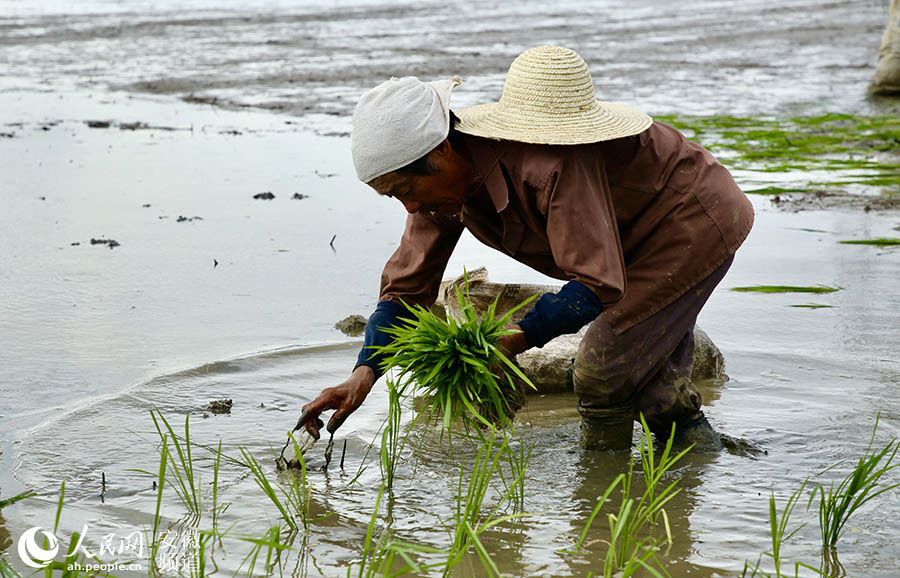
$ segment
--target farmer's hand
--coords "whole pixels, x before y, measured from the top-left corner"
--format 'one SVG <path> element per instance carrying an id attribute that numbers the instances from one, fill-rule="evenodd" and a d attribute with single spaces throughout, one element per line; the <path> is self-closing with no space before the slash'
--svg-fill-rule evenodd
<path id="1" fill-rule="evenodd" d="M 316 439 L 320 437 L 319 430 L 325 425 L 319 417 L 323 411 L 336 410 L 328 422 L 327 430 L 333 434 L 344 422 L 364 401 L 375 382 L 375 373 L 369 366 L 358 366 L 346 381 L 336 387 L 326 388 L 312 401 L 303 407 L 303 411 L 310 411 L 305 424 L 306 431 Z"/>
<path id="2" fill-rule="evenodd" d="M 497 341 L 506 356 L 512 361 L 515 356 L 527 350 L 528 346 L 523 333 L 518 325 L 511 325 L 506 328 L 518 331 L 512 334 L 500 336 Z"/>

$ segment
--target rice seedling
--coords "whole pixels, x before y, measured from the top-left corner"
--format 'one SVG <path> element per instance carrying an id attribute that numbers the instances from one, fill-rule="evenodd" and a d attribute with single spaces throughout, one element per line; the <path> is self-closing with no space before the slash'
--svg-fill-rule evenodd
<path id="1" fill-rule="evenodd" d="M 783 561 L 783 546 L 799 531 L 804 527 L 805 523 L 798 526 L 788 533 L 787 529 L 790 518 L 802 492 L 805 488 L 808 480 L 805 480 L 801 486 L 790 496 L 780 518 L 778 514 L 774 490 L 771 492 L 769 500 L 769 521 L 772 552 L 763 552 L 752 569 L 752 576 L 762 575 L 770 576 L 760 570 L 761 557 L 766 555 L 772 559 L 776 577 L 783 576 L 781 569 Z M 751 568 L 745 563 L 744 574 Z M 795 573 L 798 569 L 799 562 L 795 566 Z"/>
<path id="2" fill-rule="evenodd" d="M 245 557 L 238 570 L 238 574 L 247 564 L 246 576 L 255 576 L 254 571 L 259 560 L 259 557 L 265 547 L 265 558 L 262 569 L 261 575 L 270 575 L 276 567 L 281 568 L 280 553 L 291 546 L 282 543 L 281 538 L 282 529 L 280 525 L 275 525 L 268 528 L 261 537 L 252 537 L 244 536 L 239 539 L 254 545 Z"/>
<path id="3" fill-rule="evenodd" d="M 413 559 L 413 554 L 441 554 L 442 552 L 436 548 L 408 543 L 394 539 L 389 526 L 384 528 L 376 540 L 375 535 L 378 516 L 384 494 L 387 489 L 386 485 L 382 484 L 368 525 L 363 547 L 362 557 L 357 574 L 358 578 L 373 578 L 380 575 L 389 578 L 414 572 L 420 575 L 428 570 L 442 566 L 443 562 L 421 565 Z M 347 578 L 351 578 L 354 566 L 350 565 L 347 570 Z M 396 568 L 398 558 L 405 564 Z"/>
<path id="4" fill-rule="evenodd" d="M 808 508 L 818 495 L 818 516 L 823 549 L 834 549 L 838 541 L 846 530 L 845 526 L 850 517 L 865 504 L 877 497 L 900 486 L 900 482 L 886 486 L 880 486 L 882 478 L 900 465 L 892 463 L 900 447 L 896 439 L 892 439 L 889 443 L 879 450 L 872 450 L 880 416 L 880 413 L 876 418 L 871 437 L 864 453 L 850 473 L 835 487 L 833 482 L 826 491 L 825 486 L 819 485 L 813 490 L 808 503 Z M 820 476 L 841 464 L 842 461 L 817 474 Z"/>
<path id="5" fill-rule="evenodd" d="M 831 305 L 820 304 L 810 303 L 808 304 L 798 304 L 790 305 L 790 307 L 795 308 L 820 309 L 821 308 L 835 308 Z"/>
<path id="6" fill-rule="evenodd" d="M 245 466 L 250 470 L 255 482 L 269 500 L 278 510 L 282 518 L 291 530 L 298 530 L 297 522 L 292 515 L 287 506 L 279 497 L 279 493 L 275 488 L 266 475 L 262 467 L 253 455 L 246 449 L 241 446 L 240 451 L 244 459 Z M 280 493 L 287 498 L 288 493 L 279 487 Z M 305 473 L 305 466 L 303 470 Z"/>
<path id="7" fill-rule="evenodd" d="M 503 476 L 503 470 L 499 472 L 510 503 L 515 511 L 523 511 L 525 496 L 525 478 L 529 461 L 534 448 L 534 443 L 527 445 L 521 441 L 515 450 L 508 442 L 505 446 L 504 459 L 509 469 L 509 480 Z M 514 431 L 510 431 L 508 436 L 512 437 Z"/>
<path id="8" fill-rule="evenodd" d="M 213 530 L 217 530 L 220 516 L 229 508 L 230 503 L 218 504 L 218 490 L 220 465 L 222 454 L 222 443 L 220 439 L 216 453 L 216 457 L 214 461 L 213 471 L 212 494 L 212 524 Z"/>
<path id="9" fill-rule="evenodd" d="M 290 439 L 294 447 L 300 467 L 299 472 L 291 468 L 285 473 L 288 477 L 288 486 L 284 494 L 288 504 L 294 513 L 299 518 L 304 529 L 308 530 L 311 523 L 317 520 L 312 517 L 310 511 L 312 490 L 307 477 L 308 471 L 298 442 L 293 435 L 289 434 Z"/>
<path id="10" fill-rule="evenodd" d="M 381 446 L 380 450 L 382 475 L 385 485 L 389 488 L 393 488 L 393 481 L 400 449 L 401 410 L 400 401 L 400 393 L 393 381 L 387 379 L 387 387 L 389 395 L 389 405 L 388 416 L 382 432 Z"/>
<path id="11" fill-rule="evenodd" d="M 689 447 L 673 455 L 674 426 L 665 446 L 658 457 L 655 452 L 652 435 L 642 414 L 641 421 L 644 434 L 639 445 L 645 489 L 640 498 L 631 497 L 634 475 L 634 461 L 630 462 L 627 474 L 620 474 L 607 488 L 593 510 L 574 548 L 569 553 L 579 552 L 593 522 L 615 489 L 621 485 L 621 500 L 617 512 L 608 514 L 610 534 L 607 553 L 604 559 L 603 576 L 629 576 L 640 570 L 648 572 L 654 576 L 668 576 L 656 554 L 661 543 L 655 535 L 656 528 L 661 524 L 666 534 L 665 542 L 671 545 L 672 536 L 664 506 L 679 493 L 677 478 L 664 487 L 663 479 L 677 463 L 690 451 Z"/>
<path id="12" fill-rule="evenodd" d="M 7 499 L 0 500 L 0 510 L 17 502 L 34 496 L 37 494 L 32 490 L 28 490 Z"/>
<path id="13" fill-rule="evenodd" d="M 66 553 L 63 561 L 51 560 L 48 565 L 44 567 L 43 573 L 46 578 L 52 578 L 57 570 L 59 578 L 78 578 L 92 576 L 113 576 L 107 573 L 94 569 L 93 564 L 102 562 L 95 557 L 89 558 L 86 550 L 78 551 L 82 541 L 81 533 L 76 531 L 72 533 Z M 54 520 L 53 535 L 59 535 L 59 523 L 65 499 L 65 482 L 62 482 Z M 45 536 L 43 543 L 43 549 L 50 550 L 49 538 Z"/>
<path id="14" fill-rule="evenodd" d="M 199 520 L 202 510 L 201 482 L 199 472 L 195 470 L 191 452 L 191 446 L 189 422 L 189 414 L 186 414 L 185 419 L 183 442 L 179 442 L 179 438 L 170 424 L 162 414 L 160 410 L 156 409 L 150 412 L 159 437 L 162 439 L 167 435 L 176 453 L 169 452 L 170 459 L 166 460 L 169 474 L 175 482 L 172 486 L 181 501 L 195 518 Z M 143 470 L 133 470 L 150 475 L 155 475 Z M 177 457 L 177 461 L 171 458 L 173 455 Z"/>
<path id="15" fill-rule="evenodd" d="M 876 239 L 847 240 L 839 241 L 840 244 L 853 245 L 867 245 L 879 247 L 900 246 L 900 239 L 896 238 L 874 238 Z"/>
<path id="16" fill-rule="evenodd" d="M 443 573 L 445 578 L 450 576 L 463 558 L 473 547 L 483 567 L 489 576 L 500 576 L 500 572 L 480 538 L 485 531 L 507 521 L 523 517 L 528 514 L 518 513 L 498 516 L 499 510 L 504 503 L 510 502 L 510 494 L 516 490 L 508 488 L 506 492 L 502 493 L 493 508 L 485 514 L 483 510 L 484 501 L 488 493 L 493 477 L 500 470 L 500 461 L 508 451 L 509 437 L 508 432 L 502 433 L 492 426 L 489 434 L 485 435 L 478 431 L 481 443 L 468 479 L 468 483 L 464 486 L 464 480 L 467 469 L 465 462 L 461 465 L 452 520 L 451 543 Z M 500 435 L 500 445 L 495 443 Z"/>
<path id="17" fill-rule="evenodd" d="M 772 285 L 761 285 L 759 286 L 735 287 L 731 291 L 744 292 L 777 293 L 807 293 L 822 294 L 835 292 L 841 289 L 840 287 L 831 287 L 822 285 L 818 286 L 794 286 Z"/>
<path id="18" fill-rule="evenodd" d="M 22 578 L 22 575 L 20 574 L 5 561 L 5 559 L 0 558 L 0 578 Z"/>
<path id="19" fill-rule="evenodd" d="M 450 423 L 457 418 L 463 418 L 467 423 L 477 422 L 487 427 L 492 425 L 491 417 L 504 425 L 508 425 L 510 405 L 506 388 L 516 391 L 516 377 L 534 389 L 534 386 L 511 359 L 505 355 L 498 344 L 498 338 L 515 332 L 505 328 L 515 312 L 530 302 L 533 298 L 524 301 L 500 317 L 496 315 L 497 300 L 479 317 L 468 297 L 468 283 L 464 289 L 458 286 L 457 291 L 462 317 L 458 320 L 451 317 L 445 320 L 422 306 L 407 307 L 410 317 L 401 319 L 402 324 L 381 329 L 393 337 L 393 342 L 375 350 L 387 356 L 383 363 L 385 370 L 396 368 L 399 372 L 397 388 L 401 396 L 406 396 L 414 391 L 431 398 L 431 413 L 442 412 L 444 428 L 449 429 Z"/>

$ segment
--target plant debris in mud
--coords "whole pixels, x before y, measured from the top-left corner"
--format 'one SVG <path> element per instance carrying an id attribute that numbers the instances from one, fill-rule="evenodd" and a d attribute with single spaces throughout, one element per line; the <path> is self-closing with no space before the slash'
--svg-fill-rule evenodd
<path id="1" fill-rule="evenodd" d="M 272 192 L 268 191 L 264 192 L 258 193 L 254 195 L 253 196 L 254 199 L 263 200 L 271 200 L 275 198 L 275 196 Z"/>
<path id="2" fill-rule="evenodd" d="M 497 299 L 479 318 L 468 295 L 468 282 L 464 289 L 457 286 L 457 297 L 460 305 L 461 319 L 443 319 L 422 306 L 407 307 L 411 317 L 400 319 L 401 325 L 381 329 L 393 337 L 393 342 L 375 350 L 387 356 L 383 363 L 385 370 L 398 369 L 397 389 L 403 397 L 415 391 L 430 398 L 432 413 L 442 413 L 445 429 L 456 417 L 490 426 L 493 418 L 503 424 L 508 424 L 512 398 L 517 391 L 516 378 L 535 388 L 514 362 L 501 351 L 498 338 L 516 332 L 505 328 L 514 313 L 531 301 L 533 297 L 524 301 L 500 317 L 496 316 Z"/>
<path id="3" fill-rule="evenodd" d="M 847 240 L 839 241 L 840 244 L 855 245 L 868 245 L 880 247 L 896 246 L 900 246 L 900 239 L 896 238 L 875 238 L 877 239 Z"/>
<path id="4" fill-rule="evenodd" d="M 731 291 L 744 292 L 777 293 L 807 293 L 822 294 L 835 292 L 840 290 L 840 287 L 831 287 L 822 285 L 816 286 L 795 286 L 773 285 L 760 285 L 758 286 L 734 287 Z"/>

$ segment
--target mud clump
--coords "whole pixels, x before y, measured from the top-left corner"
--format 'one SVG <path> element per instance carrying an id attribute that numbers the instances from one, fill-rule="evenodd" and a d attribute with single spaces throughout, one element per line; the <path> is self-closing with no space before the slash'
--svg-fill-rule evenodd
<path id="1" fill-rule="evenodd" d="M 219 400 L 211 400 L 204 410 L 214 414 L 230 414 L 233 403 L 232 399 L 223 399 Z"/>
<path id="2" fill-rule="evenodd" d="M 334 327 L 346 335 L 355 337 L 363 334 L 368 320 L 364 316 L 353 314 L 337 322 Z"/>
<path id="3" fill-rule="evenodd" d="M 309 197 L 309 195 L 307 195 L 299 193 L 294 193 L 294 195 L 290 198 L 293 200 L 301 200 L 305 199 Z"/>
<path id="4" fill-rule="evenodd" d="M 112 122 L 109 121 L 89 120 L 84 123 L 90 128 L 103 129 L 110 128 Z"/>
<path id="5" fill-rule="evenodd" d="M 90 242 L 92 246 L 93 245 L 97 245 L 101 244 L 106 245 L 111 249 L 120 246 L 120 243 L 113 239 L 91 238 Z"/>
<path id="6" fill-rule="evenodd" d="M 253 197 L 254 199 L 263 200 L 271 200 L 275 198 L 274 194 L 268 191 L 264 192 L 262 192 L 254 195 Z"/>

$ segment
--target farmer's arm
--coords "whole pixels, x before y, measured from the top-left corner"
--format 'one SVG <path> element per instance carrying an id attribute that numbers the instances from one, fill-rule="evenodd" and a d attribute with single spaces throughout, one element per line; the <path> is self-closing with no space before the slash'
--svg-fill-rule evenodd
<path id="1" fill-rule="evenodd" d="M 376 381 L 382 375 L 381 362 L 383 358 L 372 350 L 372 346 L 382 346 L 390 343 L 390 336 L 379 329 L 397 325 L 406 310 L 399 300 L 411 305 L 428 306 L 435 301 L 444 271 L 463 228 L 461 223 L 437 219 L 415 213 L 409 215 L 400 244 L 385 266 L 381 279 L 380 299 L 375 311 L 369 318 L 365 331 L 365 341 L 351 376 L 339 386 L 324 389 L 317 397 L 303 408 L 311 412 L 306 426 L 309 433 L 318 438 L 320 428 L 324 425 L 319 416 L 323 411 L 336 410 L 328 422 L 328 431 L 333 433 L 363 402 Z"/>
<path id="2" fill-rule="evenodd" d="M 550 175 L 538 199 L 539 207 L 546 217 L 547 235 L 555 262 L 571 279 L 557 294 L 544 294 L 517 326 L 523 333 L 504 337 L 501 342 L 513 355 L 532 347 L 541 347 L 559 335 L 577 332 L 601 313 L 604 306 L 619 300 L 625 291 L 625 269 L 612 201 L 602 163 L 594 158 L 571 156 L 560 162 Z"/>

